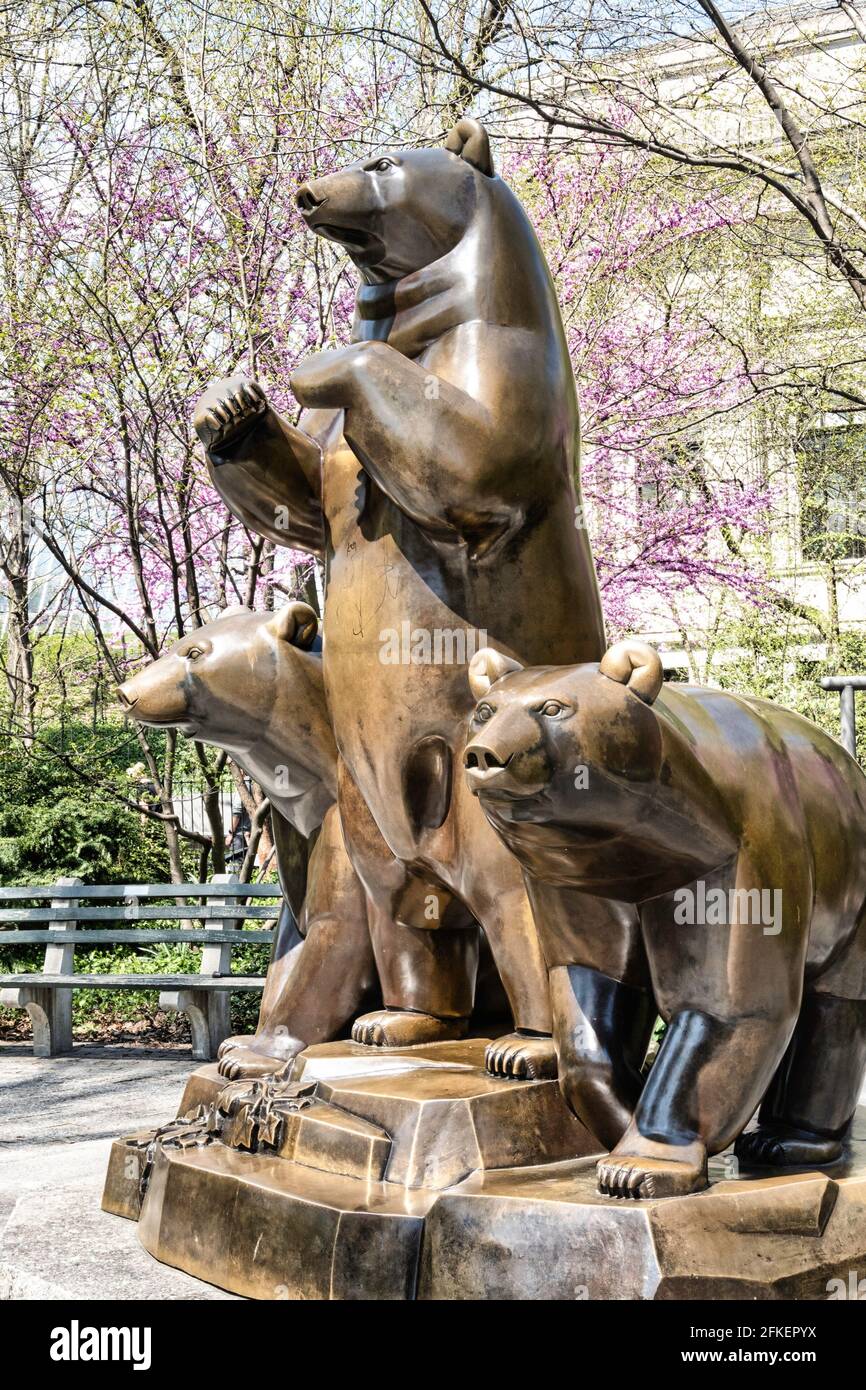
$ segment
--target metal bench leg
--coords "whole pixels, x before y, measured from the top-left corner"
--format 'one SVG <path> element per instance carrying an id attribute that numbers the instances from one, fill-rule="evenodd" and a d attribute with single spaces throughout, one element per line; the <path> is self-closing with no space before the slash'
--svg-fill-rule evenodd
<path id="1" fill-rule="evenodd" d="M 72 1034 L 72 990 L 67 988 L 25 987 L 5 989 L 0 994 L 0 1003 L 7 1007 L 26 1009 L 31 1020 L 33 1037 L 33 1055 L 39 1057 L 50 1057 L 71 1052 L 73 1047 Z"/>
<path id="2" fill-rule="evenodd" d="M 230 991 L 184 990 L 160 993 L 159 1006 L 162 1010 L 186 1013 L 190 1023 L 192 1051 L 194 1060 L 209 1061 L 215 1059 L 220 1043 L 230 1035 Z"/>

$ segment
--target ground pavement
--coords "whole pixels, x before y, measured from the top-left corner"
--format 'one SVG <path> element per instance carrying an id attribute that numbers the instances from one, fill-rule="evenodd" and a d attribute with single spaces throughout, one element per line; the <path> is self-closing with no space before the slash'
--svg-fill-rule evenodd
<path id="1" fill-rule="evenodd" d="M 188 1047 L 154 1049 L 76 1044 L 73 1055 L 50 1059 L 34 1059 L 28 1043 L 0 1043 L 0 1300 L 47 1299 L 165 1299 L 176 1300 L 229 1299 L 233 1296 L 153 1260 L 139 1245 L 136 1224 L 101 1212 L 100 1199 L 111 1141 L 118 1135 L 164 1123 L 175 1113 L 185 1079 L 194 1066 Z M 866 1087 L 860 1102 L 866 1104 Z"/>
<path id="2" fill-rule="evenodd" d="M 188 1047 L 151 1051 L 141 1047 L 77 1046 L 72 1056 L 35 1060 L 28 1044 L 0 1043 L 0 1299 L 157 1299 L 188 1300 L 232 1298 L 228 1294 L 154 1260 L 139 1246 L 136 1224 L 101 1212 L 100 1199 L 111 1141 L 120 1134 L 163 1123 L 175 1113 L 185 1079 L 194 1066 Z"/>

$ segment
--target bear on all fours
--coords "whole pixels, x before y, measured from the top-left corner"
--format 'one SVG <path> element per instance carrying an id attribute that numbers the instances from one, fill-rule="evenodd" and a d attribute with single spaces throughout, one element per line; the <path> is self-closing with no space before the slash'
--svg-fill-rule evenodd
<path id="1" fill-rule="evenodd" d="M 466 777 L 497 833 L 521 861 L 549 962 L 560 1081 L 570 1106 L 611 1152 L 599 1165 L 599 1190 L 615 1197 L 664 1197 L 705 1187 L 708 1157 L 737 1140 L 736 1153 L 748 1165 L 828 1164 L 840 1157 L 866 1070 L 866 775 L 837 741 L 799 715 L 757 698 L 665 682 L 658 653 L 642 642 L 622 641 L 595 664 L 527 669 L 491 650 L 476 654 L 469 673 L 476 704 L 464 761 Z M 640 1068 L 657 1011 L 668 1024 L 657 1058 L 644 1083 Z M 620 913 L 594 923 L 583 895 L 605 896 Z M 757 1126 L 743 1132 L 760 1103 Z"/>

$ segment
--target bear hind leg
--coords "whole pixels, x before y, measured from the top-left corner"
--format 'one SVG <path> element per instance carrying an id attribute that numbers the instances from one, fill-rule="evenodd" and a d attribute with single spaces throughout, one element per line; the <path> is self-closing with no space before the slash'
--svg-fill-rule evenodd
<path id="1" fill-rule="evenodd" d="M 814 991 L 804 996 L 797 1028 L 759 1111 L 757 1127 L 742 1134 L 735 1144 L 735 1155 L 746 1165 L 775 1167 L 821 1165 L 836 1161 L 841 1155 L 866 1072 L 866 1001 L 840 998 Z"/>
<path id="2" fill-rule="evenodd" d="M 352 1028 L 352 1040 L 365 1046 L 401 1048 L 465 1038 L 472 1009 L 478 957 L 478 929 L 474 926 L 424 928 L 411 926 L 390 911 L 390 901 L 385 911 L 368 897 L 368 923 L 381 986 L 383 1007 L 357 1017 Z"/>

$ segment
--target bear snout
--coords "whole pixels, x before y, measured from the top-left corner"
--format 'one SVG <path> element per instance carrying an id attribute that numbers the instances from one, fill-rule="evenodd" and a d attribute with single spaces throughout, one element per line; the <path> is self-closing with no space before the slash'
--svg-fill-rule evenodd
<path id="1" fill-rule="evenodd" d="M 168 656 L 160 659 L 130 678 L 117 688 L 117 697 L 126 715 L 141 723 L 156 726 L 179 726 L 189 720 L 189 703 L 180 672 L 172 658 Z"/>
<path id="2" fill-rule="evenodd" d="M 491 739 L 477 738 L 469 743 L 464 752 L 464 771 L 468 787 L 473 794 L 509 798 L 523 798 L 535 795 L 545 787 L 549 778 L 536 749 L 507 748 L 504 744 L 495 745 Z"/>
<path id="3" fill-rule="evenodd" d="M 503 759 L 496 751 L 480 742 L 474 742 L 467 747 L 464 757 L 464 764 L 467 769 L 479 769 L 484 772 L 505 768 L 514 756 L 513 752 Z"/>
<path id="4" fill-rule="evenodd" d="M 317 195 L 312 183 L 308 181 L 302 184 L 297 190 L 295 199 L 298 210 L 303 213 L 312 213 L 326 201 L 326 197 Z"/>
<path id="5" fill-rule="evenodd" d="M 135 705 L 137 701 L 137 697 L 134 691 L 134 681 L 128 681 L 116 688 L 116 694 L 119 701 L 124 708 L 124 712 L 131 713 L 134 709 Z"/>

